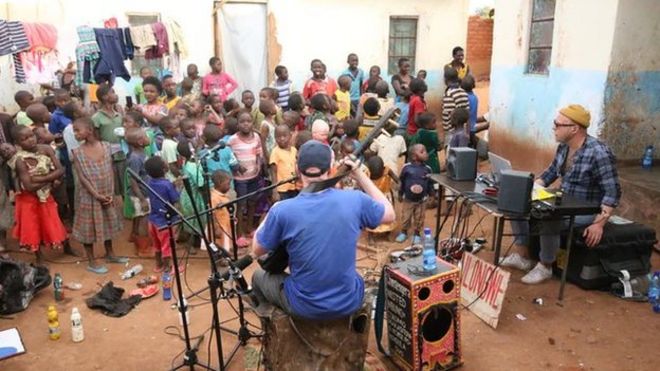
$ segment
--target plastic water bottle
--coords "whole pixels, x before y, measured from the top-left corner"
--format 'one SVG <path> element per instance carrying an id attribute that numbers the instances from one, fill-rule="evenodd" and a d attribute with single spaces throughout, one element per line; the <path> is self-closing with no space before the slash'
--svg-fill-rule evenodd
<path id="1" fill-rule="evenodd" d="M 424 242 L 423 253 L 423 267 L 425 272 L 430 273 L 434 273 L 437 267 L 435 247 L 434 240 L 431 234 L 431 229 L 427 227 L 424 230 Z"/>
<path id="2" fill-rule="evenodd" d="M 651 169 L 653 165 L 654 147 L 653 145 L 648 145 L 645 150 L 644 153 L 642 160 L 642 168 L 647 170 Z"/>
<path id="3" fill-rule="evenodd" d="M 56 301 L 60 301 L 63 300 L 63 279 L 60 273 L 56 273 L 53 280 L 54 292 L 54 296 Z"/>
<path id="4" fill-rule="evenodd" d="M 47 315 L 49 331 L 49 338 L 52 340 L 59 340 L 61 332 L 60 329 L 58 317 L 58 313 L 54 305 L 49 305 L 47 311 Z"/>
<path id="5" fill-rule="evenodd" d="M 650 282 L 649 286 L 648 295 L 648 299 L 652 306 L 654 313 L 660 313 L 660 271 L 656 271 L 653 275 Z"/>
<path id="6" fill-rule="evenodd" d="M 71 315 L 71 333 L 73 342 L 80 342 L 84 340 L 84 335 L 82 322 L 81 315 L 77 307 L 73 307 Z"/>
<path id="7" fill-rule="evenodd" d="M 167 301 L 171 300 L 172 295 L 171 288 L 171 277 L 168 270 L 167 272 L 167 270 L 163 272 L 162 277 L 163 299 L 163 300 Z"/>
<path id="8" fill-rule="evenodd" d="M 122 280 L 126 280 L 133 277 L 138 274 L 143 270 L 143 266 L 141 264 L 137 264 L 132 267 L 124 272 L 123 272 L 121 276 Z"/>

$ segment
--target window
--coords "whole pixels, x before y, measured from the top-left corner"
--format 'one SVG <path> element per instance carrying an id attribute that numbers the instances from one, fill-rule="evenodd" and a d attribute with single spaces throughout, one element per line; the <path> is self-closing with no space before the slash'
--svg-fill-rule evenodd
<path id="1" fill-rule="evenodd" d="M 527 73 L 538 74 L 549 74 L 548 69 L 551 59 L 554 18 L 556 0 L 533 0 L 532 19 L 531 21 Z"/>
<path id="2" fill-rule="evenodd" d="M 418 17 L 390 17 L 389 49 L 388 54 L 388 73 L 391 75 L 398 73 L 398 60 L 403 57 L 410 58 L 411 70 L 415 71 L 415 65 L 417 30 Z"/>
<path id="3" fill-rule="evenodd" d="M 144 66 L 150 66 L 156 76 L 160 76 L 160 72 L 163 68 L 163 63 L 162 58 L 148 60 L 144 58 L 144 50 L 135 49 L 135 53 L 131 65 L 131 76 L 139 76 L 140 69 Z M 160 13 L 129 13 L 127 15 L 129 26 L 135 26 L 148 25 L 160 21 Z"/>

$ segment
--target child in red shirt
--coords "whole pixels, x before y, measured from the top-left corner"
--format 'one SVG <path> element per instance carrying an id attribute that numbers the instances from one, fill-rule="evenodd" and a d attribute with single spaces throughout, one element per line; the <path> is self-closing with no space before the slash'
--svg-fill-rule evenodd
<path id="1" fill-rule="evenodd" d="M 417 116 L 422 113 L 427 111 L 427 106 L 423 96 L 427 90 L 427 86 L 424 80 L 415 78 L 411 81 L 409 87 L 412 94 L 410 99 L 409 106 L 408 120 L 407 131 L 409 135 L 415 135 L 418 129 L 417 124 Z"/>

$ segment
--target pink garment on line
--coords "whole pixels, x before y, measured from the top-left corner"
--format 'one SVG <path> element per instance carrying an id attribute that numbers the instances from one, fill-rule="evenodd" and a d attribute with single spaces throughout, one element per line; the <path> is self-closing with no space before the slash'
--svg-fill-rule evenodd
<path id="1" fill-rule="evenodd" d="M 56 49 L 58 37 L 57 29 L 52 25 L 44 23 L 35 23 L 23 22 L 24 29 L 31 48 L 30 51 L 35 52 L 47 52 Z"/>

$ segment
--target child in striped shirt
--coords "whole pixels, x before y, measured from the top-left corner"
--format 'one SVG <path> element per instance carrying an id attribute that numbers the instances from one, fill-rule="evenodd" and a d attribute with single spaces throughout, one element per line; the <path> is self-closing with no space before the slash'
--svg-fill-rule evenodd
<path id="1" fill-rule="evenodd" d="M 291 94 L 294 90 L 293 82 L 289 79 L 288 71 L 286 67 L 279 64 L 275 69 L 275 75 L 278 77 L 271 83 L 271 87 L 277 90 L 278 94 L 276 103 L 281 107 L 283 111 L 287 111 L 289 108 L 288 101 Z"/>

